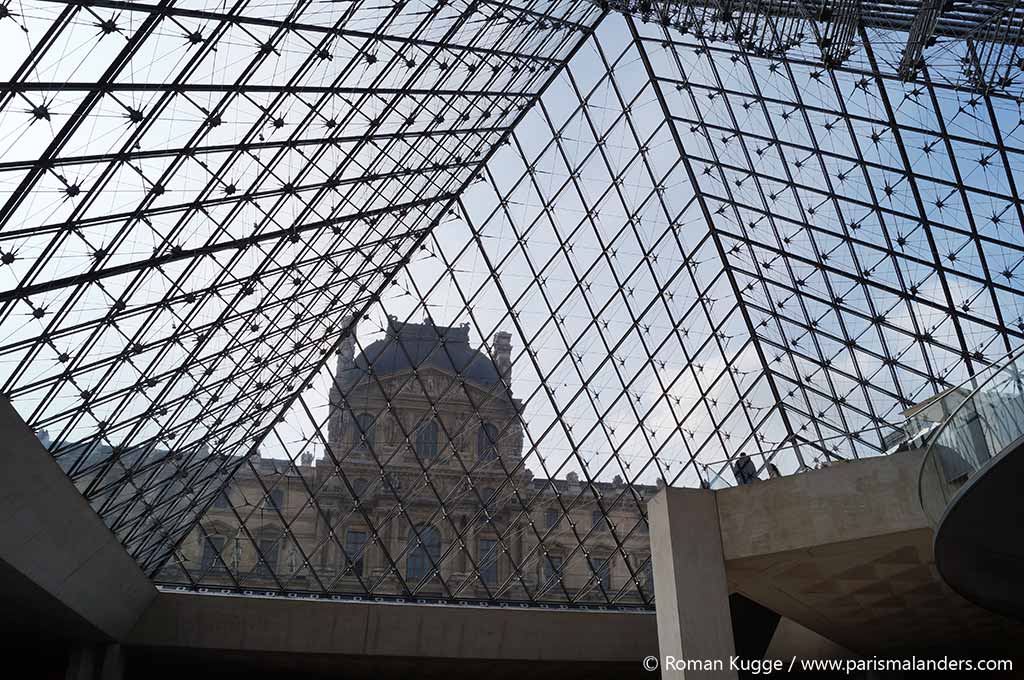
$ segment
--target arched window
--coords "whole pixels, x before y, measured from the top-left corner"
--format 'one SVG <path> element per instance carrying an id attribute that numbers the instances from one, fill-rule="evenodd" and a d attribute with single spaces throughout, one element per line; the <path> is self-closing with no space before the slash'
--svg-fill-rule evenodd
<path id="1" fill-rule="evenodd" d="M 353 435 L 354 449 L 364 451 L 374 448 L 375 434 L 375 418 L 371 415 L 367 413 L 356 415 L 355 422 L 355 428 Z"/>
<path id="2" fill-rule="evenodd" d="M 408 539 L 411 547 L 408 553 L 407 561 L 406 576 L 408 580 L 414 583 L 419 581 L 432 572 L 433 566 L 439 560 L 441 552 L 441 536 L 439 530 L 430 525 L 422 525 L 418 527 L 419 539 L 417 539 L 416 532 L 410 529 Z"/>
<path id="3" fill-rule="evenodd" d="M 416 437 L 415 448 L 416 455 L 421 459 L 428 460 L 436 458 L 438 454 L 438 442 L 439 428 L 435 419 L 428 422 L 421 424 L 417 431 Z"/>
<path id="4" fill-rule="evenodd" d="M 479 460 L 495 460 L 497 457 L 497 448 L 498 436 L 497 429 L 492 423 L 483 423 L 478 430 L 478 438 L 477 447 Z"/>

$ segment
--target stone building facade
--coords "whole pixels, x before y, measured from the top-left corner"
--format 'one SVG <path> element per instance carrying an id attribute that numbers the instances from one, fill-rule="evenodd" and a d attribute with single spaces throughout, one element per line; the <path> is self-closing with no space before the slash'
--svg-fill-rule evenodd
<path id="1" fill-rule="evenodd" d="M 639 604 L 652 598 L 647 527 L 637 508 L 657 490 L 652 487 L 628 487 L 619 479 L 587 485 L 573 472 L 560 479 L 538 478 L 525 466 L 522 403 L 513 396 L 512 349 L 509 333 L 495 333 L 491 356 L 470 347 L 468 326 L 403 323 L 391 319 L 385 336 L 357 353 L 353 339 L 340 348 L 330 403 L 324 456 L 307 454 L 294 461 L 266 458 L 251 459 L 180 547 L 181 566 L 168 564 L 162 579 L 256 590 L 293 590 L 422 598 L 527 599 L 527 591 L 540 601 Z"/>

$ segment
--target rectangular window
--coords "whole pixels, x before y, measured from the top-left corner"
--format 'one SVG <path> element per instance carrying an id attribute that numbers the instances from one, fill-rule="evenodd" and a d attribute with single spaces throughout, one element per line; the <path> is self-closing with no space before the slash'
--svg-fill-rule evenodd
<path id="1" fill-rule="evenodd" d="M 259 549 L 262 556 L 258 564 L 256 571 L 257 576 L 264 578 L 272 578 L 273 570 L 277 568 L 278 552 L 278 540 L 273 538 L 261 538 L 259 541 Z"/>
<path id="2" fill-rule="evenodd" d="M 545 581 L 550 582 L 556 577 L 561 575 L 563 560 L 562 556 L 556 555 L 550 555 L 544 558 L 544 567 Z"/>
<path id="3" fill-rule="evenodd" d="M 481 538 L 479 541 L 479 552 L 478 565 L 480 570 L 481 580 L 486 584 L 490 586 L 496 585 L 498 580 L 497 549 L 497 540 L 493 539 Z"/>
<path id="4" fill-rule="evenodd" d="M 601 586 L 607 591 L 611 588 L 610 569 L 610 556 L 599 556 L 595 555 L 590 557 L 591 568 L 594 574 L 596 574 Z M 594 585 L 598 585 L 596 582 Z"/>
<path id="5" fill-rule="evenodd" d="M 603 514 L 601 510 L 594 510 L 592 513 L 592 525 L 595 532 L 603 531 L 607 525 Z"/>
<path id="6" fill-rule="evenodd" d="M 442 549 L 440 532 L 434 527 L 430 525 L 420 525 L 418 529 L 418 537 L 416 531 L 410 530 L 408 538 L 410 550 L 407 560 L 406 575 L 407 581 L 417 582 L 429 575 L 434 578 L 434 571 L 441 556 Z"/>
<path id="7" fill-rule="evenodd" d="M 355 530 L 349 529 L 346 534 L 345 545 L 345 551 L 352 566 L 352 575 L 363 577 L 364 559 L 364 547 L 367 541 L 367 531 Z"/>
<path id="8" fill-rule="evenodd" d="M 222 536 L 208 536 L 203 544 L 202 557 L 202 567 L 203 571 L 222 569 L 223 565 L 219 558 L 223 553 L 226 542 L 226 537 Z"/>
<path id="9" fill-rule="evenodd" d="M 484 461 L 496 460 L 498 453 L 498 432 L 496 427 L 490 423 L 483 423 L 478 431 L 478 459 Z"/>
<path id="10" fill-rule="evenodd" d="M 431 421 L 420 426 L 417 432 L 415 449 L 416 455 L 422 459 L 432 459 L 437 457 L 438 453 L 438 440 L 439 428 L 436 421 Z"/>
<path id="11" fill-rule="evenodd" d="M 264 510 L 277 510 L 284 511 L 284 506 L 285 494 L 284 489 L 278 488 L 271 490 L 268 495 L 264 497 Z"/>
<path id="12" fill-rule="evenodd" d="M 554 508 L 550 508 L 546 510 L 546 524 L 549 529 L 554 528 L 558 526 L 560 522 L 560 514 L 558 510 Z"/>

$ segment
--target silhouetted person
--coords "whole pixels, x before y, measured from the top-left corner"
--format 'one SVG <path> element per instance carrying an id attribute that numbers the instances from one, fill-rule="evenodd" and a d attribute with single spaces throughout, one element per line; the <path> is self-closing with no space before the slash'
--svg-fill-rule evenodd
<path id="1" fill-rule="evenodd" d="M 733 472 L 739 485 L 745 485 L 757 480 L 757 475 L 755 465 L 746 454 L 740 454 L 733 465 Z"/>

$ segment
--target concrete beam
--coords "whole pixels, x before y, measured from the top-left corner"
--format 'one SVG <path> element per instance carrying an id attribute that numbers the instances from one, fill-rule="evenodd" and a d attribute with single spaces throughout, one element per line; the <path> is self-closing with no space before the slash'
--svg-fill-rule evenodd
<path id="1" fill-rule="evenodd" d="M 656 618 L 648 613 L 637 613 L 445 606 L 301 600 L 162 592 L 140 620 L 127 643 L 136 647 L 235 651 L 259 653 L 285 653 L 293 656 L 342 655 L 473 660 L 577 662 L 625 662 L 639 667 L 643 657 L 657 653 Z"/>
<path id="2" fill-rule="evenodd" d="M 730 660 L 735 654 L 734 637 L 730 614 L 729 595 L 715 493 L 708 490 L 665 488 L 648 503 L 660 658 L 663 678 L 737 678 L 737 672 L 730 669 Z M 700 663 L 721 664 L 721 669 L 685 671 L 671 665 L 669 657 Z"/>
<path id="3" fill-rule="evenodd" d="M 769 660 L 781 661 L 788 664 L 794 657 L 801 659 L 854 659 L 858 656 L 853 652 L 788 618 L 782 618 L 763 657 Z"/>
<path id="4" fill-rule="evenodd" d="M 155 596 L 157 590 L 93 510 L 7 400 L 0 400 L 0 572 L 9 578 L 0 579 L 0 601 L 33 620 L 50 635 L 72 639 L 122 640 Z"/>

